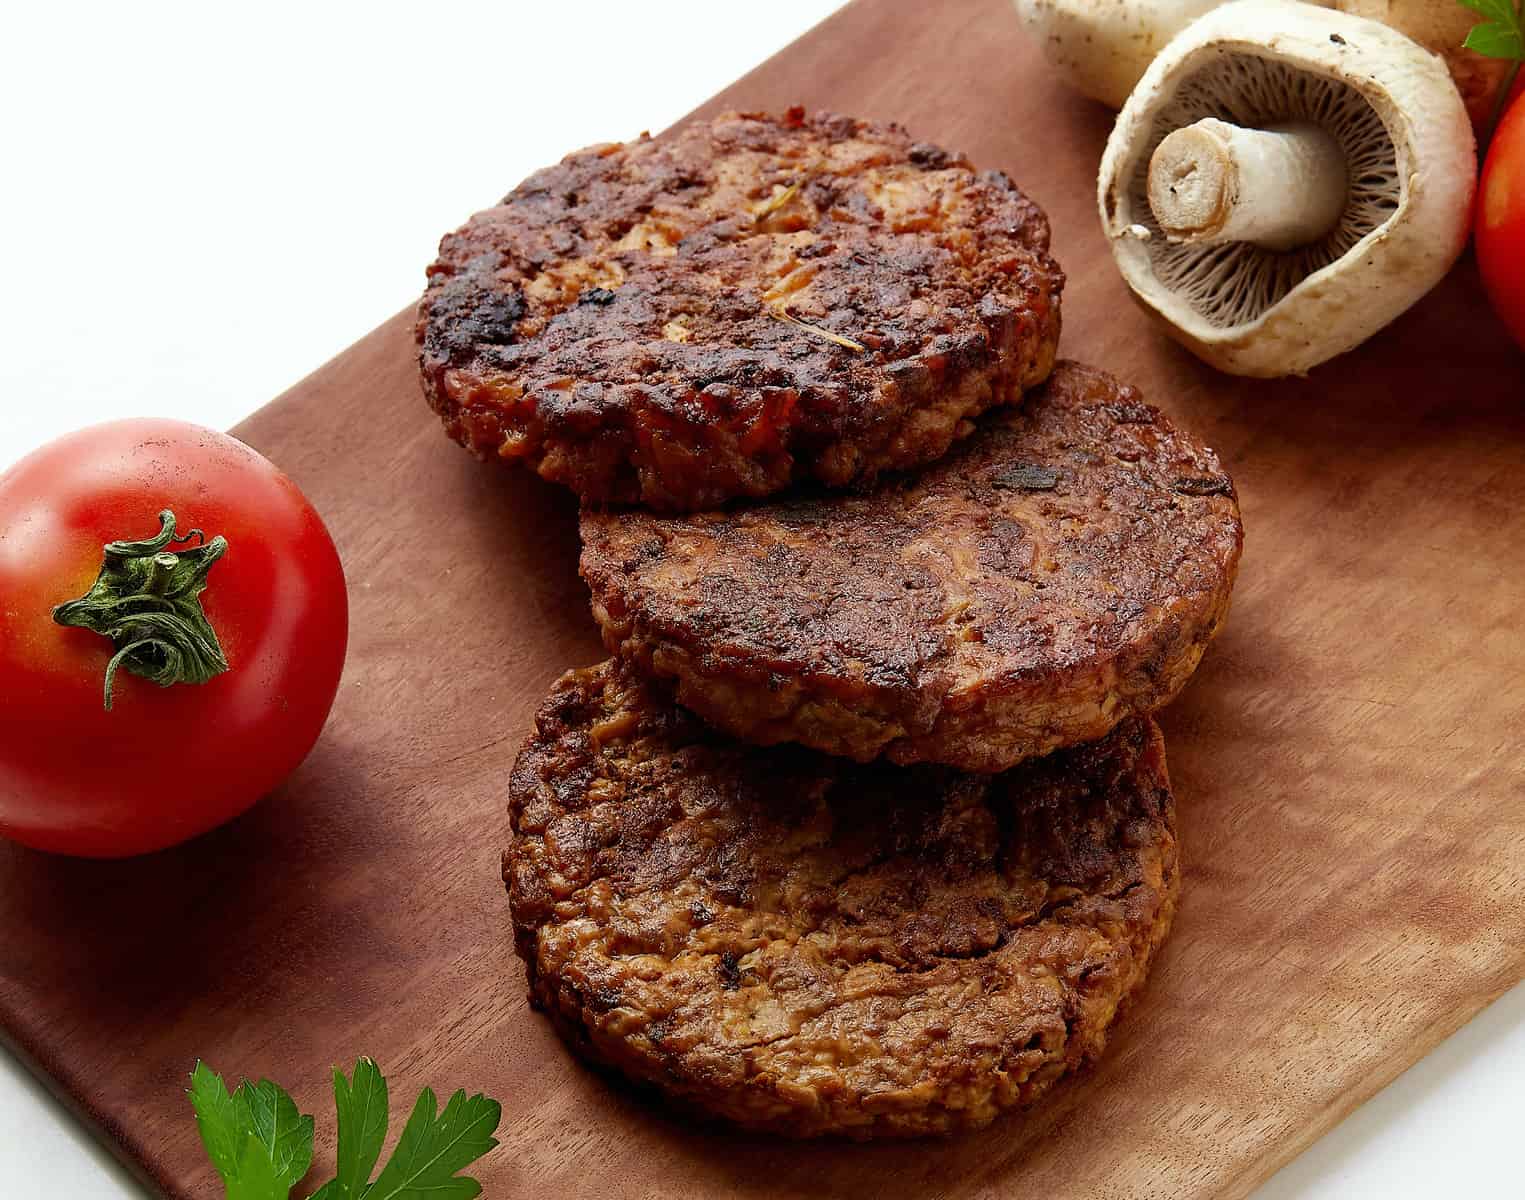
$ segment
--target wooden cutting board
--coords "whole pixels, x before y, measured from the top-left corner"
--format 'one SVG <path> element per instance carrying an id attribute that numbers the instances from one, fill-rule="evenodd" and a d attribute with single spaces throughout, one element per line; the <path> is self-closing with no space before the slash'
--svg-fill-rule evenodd
<path id="1" fill-rule="evenodd" d="M 484 1090 L 504 1100 L 503 1147 L 480 1167 L 489 1197 L 992 1196 L 1164 1198 L 1241 1196 L 1525 974 L 1525 636 L 1525 363 L 1487 311 L 1470 261 L 1390 331 L 1306 380 L 1254 383 L 1215 375 L 1160 336 L 1130 302 L 1099 234 L 1092 189 L 1109 114 L 1061 89 L 1020 34 L 1006 0 L 858 1 L 701 110 L 806 104 L 894 120 L 1012 174 L 1052 214 L 1055 252 L 1069 273 L 1063 351 L 1116 370 L 1219 449 L 1239 485 L 1248 540 L 1233 615 L 1184 696 L 1164 715 L 1187 863 L 1183 906 L 1152 983 L 1099 1067 L 1033 1114 L 947 1144 L 801 1146 L 698 1128 L 574 1062 L 526 1002 L 499 877 L 509 764 L 550 681 L 601 656 L 577 573 L 573 502 L 530 476 L 480 465 L 446 441 L 418 395 L 408 315 L 392 320 L 241 426 L 237 432 L 293 474 L 327 518 L 347 565 L 354 618 L 347 675 L 326 736 L 296 777 L 249 816 L 191 846 L 143 860 L 99 865 L 0 849 L 0 1020 L 8 1041 L 171 1198 L 219 1196 L 180 1089 L 198 1054 L 226 1073 L 277 1077 L 319 1118 L 321 1164 L 332 1160 L 333 1120 L 327 1069 L 368 1052 L 391 1073 L 396 1113 L 423 1084 Z"/>

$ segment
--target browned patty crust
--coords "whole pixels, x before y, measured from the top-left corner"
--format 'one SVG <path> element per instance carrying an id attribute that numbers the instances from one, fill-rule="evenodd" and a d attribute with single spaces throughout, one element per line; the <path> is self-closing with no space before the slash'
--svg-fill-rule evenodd
<path id="1" fill-rule="evenodd" d="M 739 496 L 761 497 L 805 478 L 839 486 L 938 458 L 987 407 L 1014 402 L 1050 370 L 1058 335 L 1062 274 L 1047 253 L 1050 233 L 1043 213 L 1000 172 L 977 173 L 966 159 L 914 141 L 902 128 L 795 109 L 782 118 L 739 113 L 688 126 L 670 138 L 592 147 L 539 172 L 442 242 L 416 327 L 425 393 L 453 436 L 480 454 L 520 461 L 593 501 L 637 502 L 670 511 L 693 511 Z"/>
<path id="2" fill-rule="evenodd" d="M 979 771 L 1003 770 L 1028 757 L 1101 736 L 1127 715 L 1154 711 L 1178 694 L 1226 614 L 1243 538 L 1233 485 L 1214 454 L 1127 388 L 1099 371 L 1065 362 L 1023 407 L 990 415 L 976 435 L 915 478 L 890 478 L 866 495 L 829 494 L 684 517 L 584 508 L 582 569 L 607 646 L 649 674 L 677 679 L 679 700 L 727 732 L 761 745 L 791 740 L 864 761 L 882 754 L 899 763 L 938 762 Z"/>
<path id="3" fill-rule="evenodd" d="M 1173 807 L 1159 730 L 1149 718 L 1127 720 L 1099 743 L 1056 753 L 1000 776 L 974 776 L 939 767 L 864 766 L 797 747 L 760 751 L 715 732 L 618 664 L 566 674 L 555 687 L 514 767 L 511 784 L 512 846 L 504 861 L 518 951 L 526 963 L 532 999 L 577 1050 L 692 1107 L 740 1124 L 788 1135 L 909 1136 L 976 1128 L 1037 1096 L 1059 1077 L 1098 1056 L 1121 1005 L 1140 987 L 1173 913 L 1179 881 Z"/>

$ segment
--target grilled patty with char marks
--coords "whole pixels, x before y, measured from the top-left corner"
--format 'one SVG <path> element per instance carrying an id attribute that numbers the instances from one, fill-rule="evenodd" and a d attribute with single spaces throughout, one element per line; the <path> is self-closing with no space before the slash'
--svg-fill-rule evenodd
<path id="1" fill-rule="evenodd" d="M 636 502 L 667 511 L 695 511 L 738 497 L 762 497 L 803 479 L 841 487 L 938 458 L 986 408 L 1015 402 L 1050 371 L 1058 336 L 1062 274 L 1049 255 L 1047 218 L 1002 172 L 978 172 L 963 158 L 912 140 L 903 129 L 795 109 L 782 118 L 739 113 L 688 126 L 669 138 L 589 148 L 541 171 L 441 243 L 416 327 L 424 391 L 454 437 L 480 454 L 523 463 L 593 502 Z"/>
<path id="2" fill-rule="evenodd" d="M 1169 702 L 1184 685 L 1226 614 L 1243 538 L 1234 488 L 1214 453 L 1101 371 L 1066 362 L 1021 407 L 989 415 L 978 433 L 918 476 L 888 478 L 867 495 L 823 494 L 682 517 L 584 507 L 582 568 L 607 647 L 648 674 L 677 680 L 677 698 L 723 730 L 760 745 L 790 740 L 864 762 L 883 754 L 898 763 L 937 762 L 977 771 L 1000 771 L 1036 754 L 1100 737 L 1129 714 L 1149 712 Z"/>
<path id="3" fill-rule="evenodd" d="M 745 1126 L 787 1135 L 910 1136 L 978 1128 L 1099 1055 L 1118 1010 L 1138 989 L 1172 919 L 1179 879 L 1174 814 L 1161 736 L 1150 718 L 1126 720 L 1106 738 L 992 777 L 944 768 L 860 765 L 798 747 L 760 751 L 718 734 L 615 661 L 564 675 L 542 708 L 510 778 L 513 844 L 504 861 L 517 949 L 526 964 L 532 1000 L 577 1051 L 698 1110 Z"/>

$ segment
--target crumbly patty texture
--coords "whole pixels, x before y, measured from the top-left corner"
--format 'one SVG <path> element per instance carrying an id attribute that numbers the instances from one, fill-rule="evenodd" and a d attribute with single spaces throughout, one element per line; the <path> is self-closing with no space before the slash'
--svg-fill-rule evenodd
<path id="1" fill-rule="evenodd" d="M 782 118 L 737 113 L 687 127 L 670 138 L 591 147 L 541 171 L 442 241 L 416 326 L 424 390 L 452 436 L 480 454 L 520 461 L 593 501 L 634 502 L 669 511 L 694 511 L 737 497 L 761 497 L 803 479 L 840 487 L 940 457 L 986 408 L 1014 402 L 1052 368 L 1063 276 L 1049 255 L 1047 218 L 1002 172 L 977 172 L 963 157 L 917 142 L 900 128 L 794 109 Z"/>
<path id="2" fill-rule="evenodd" d="M 1098 743 L 1055 754 L 999 776 L 973 776 L 945 768 L 860 765 L 797 747 L 760 751 L 716 733 L 620 665 L 609 663 L 565 675 L 556 685 L 515 765 L 511 783 L 512 847 L 504 861 L 517 947 L 527 966 L 532 999 L 578 1051 L 701 1111 L 753 1128 L 789 1135 L 910 1136 L 977 1128 L 1099 1055 L 1119 1007 L 1140 987 L 1173 913 L 1179 877 L 1172 804 L 1160 733 L 1150 718 L 1130 719 Z"/>
<path id="3" fill-rule="evenodd" d="M 1167 704 L 1184 685 L 1227 611 L 1243 538 L 1234 488 L 1216 456 L 1128 388 L 1095 369 L 1064 362 L 1023 407 L 990 415 L 977 434 L 917 477 L 888 479 L 866 495 L 826 494 L 684 517 L 584 508 L 582 569 L 607 646 L 648 674 L 676 679 L 679 700 L 721 728 L 759 745 L 791 740 L 863 761 L 884 755 L 899 763 L 938 762 L 978 771 L 1003 770 L 1030 756 L 1101 737 L 1120 720 Z"/>

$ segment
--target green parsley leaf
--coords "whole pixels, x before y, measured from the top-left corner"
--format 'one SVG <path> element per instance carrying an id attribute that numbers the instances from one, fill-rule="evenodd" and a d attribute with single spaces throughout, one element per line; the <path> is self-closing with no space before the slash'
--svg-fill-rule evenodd
<path id="1" fill-rule="evenodd" d="M 1525 59 L 1525 31 L 1522 27 L 1521 7 L 1515 0 L 1458 0 L 1466 7 L 1484 17 L 1484 21 L 1473 27 L 1463 46 L 1489 57 L 1518 60 Z"/>
<path id="2" fill-rule="evenodd" d="M 291 1184 L 278 1177 L 276 1166 L 269 1155 L 267 1147 L 256 1133 L 251 1130 L 245 1133 L 241 1151 L 237 1160 L 235 1174 L 226 1180 L 226 1200 L 287 1200 Z"/>
<path id="3" fill-rule="evenodd" d="M 367 1057 L 357 1060 L 351 1083 L 337 1068 L 334 1072 L 334 1088 L 338 1122 L 337 1176 L 333 1183 L 333 1192 L 322 1200 L 361 1200 L 381 1152 L 388 1126 L 388 1087 L 375 1062 Z"/>
<path id="4" fill-rule="evenodd" d="M 269 1080 L 261 1080 L 256 1085 L 245 1081 L 232 1096 L 233 1102 L 238 1108 L 244 1128 L 253 1135 L 273 1169 L 273 1177 L 284 1185 L 283 1197 L 307 1172 L 311 1165 L 314 1139 L 314 1120 L 312 1116 L 299 1114 L 296 1104 L 284 1090 Z M 242 1176 L 244 1155 L 240 1157 L 240 1172 Z"/>
<path id="5" fill-rule="evenodd" d="M 1463 47 L 1489 57 L 1518 60 L 1525 56 L 1525 39 L 1518 28 L 1510 29 L 1499 24 L 1478 24 L 1469 33 Z"/>
<path id="6" fill-rule="evenodd" d="M 374 1184 L 365 1193 L 365 1200 L 472 1200 L 482 1192 L 480 1183 L 456 1173 L 499 1144 L 492 1135 L 501 1120 L 501 1105 L 481 1095 L 469 1097 L 460 1089 L 448 1101 L 443 1112 L 436 1116 L 436 1098 L 431 1089 L 424 1088 L 390 1160 Z"/>
<path id="7" fill-rule="evenodd" d="M 440 1114 L 434 1092 L 423 1090 L 388 1164 L 374 1183 L 368 1182 L 385 1141 L 388 1124 L 388 1086 L 374 1060 L 360 1058 L 350 1079 L 334 1070 L 335 1101 L 338 1117 L 338 1172 L 310 1200 L 472 1200 L 482 1192 L 478 1181 L 457 1173 L 499 1144 L 493 1135 L 501 1119 L 501 1107 L 495 1100 L 457 1090 Z M 314 1123 L 279 1086 L 267 1080 L 244 1082 L 230 1096 L 223 1079 L 197 1060 L 188 1091 L 207 1153 L 226 1186 L 226 1200 L 289 1200 L 291 1189 L 309 1170 L 313 1155 Z"/>
<path id="8" fill-rule="evenodd" d="M 198 1059 L 191 1076 L 192 1085 L 188 1092 L 195 1113 L 202 1142 L 216 1170 L 226 1183 L 238 1174 L 238 1161 L 246 1131 L 240 1120 L 238 1112 L 222 1078 Z"/>
<path id="9" fill-rule="evenodd" d="M 189 1093 L 204 1146 L 216 1170 L 224 1181 L 228 1200 L 287 1200 L 291 1188 L 308 1170 L 312 1160 L 314 1125 L 312 1117 L 299 1114 L 292 1098 L 269 1080 L 254 1084 L 245 1081 L 230 1095 L 222 1078 L 198 1060 L 192 1073 Z"/>

